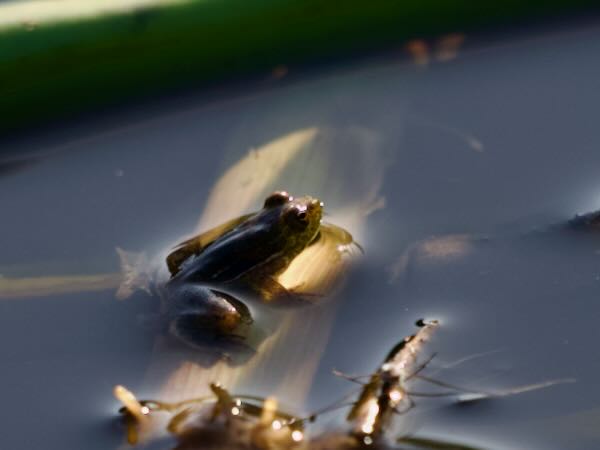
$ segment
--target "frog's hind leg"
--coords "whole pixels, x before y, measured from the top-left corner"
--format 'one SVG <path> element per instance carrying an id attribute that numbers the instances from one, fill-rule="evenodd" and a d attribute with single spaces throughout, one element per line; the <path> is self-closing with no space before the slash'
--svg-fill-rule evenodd
<path id="1" fill-rule="evenodd" d="M 231 334 L 221 334 L 215 325 L 210 319 L 204 319 L 195 314 L 182 314 L 177 317 L 172 319 L 169 328 L 170 335 L 190 347 L 197 351 L 196 356 L 200 358 L 205 366 L 211 366 L 219 360 L 223 359 L 231 362 L 236 361 L 242 362 L 253 356 L 257 352 L 246 341 L 246 336 Z"/>

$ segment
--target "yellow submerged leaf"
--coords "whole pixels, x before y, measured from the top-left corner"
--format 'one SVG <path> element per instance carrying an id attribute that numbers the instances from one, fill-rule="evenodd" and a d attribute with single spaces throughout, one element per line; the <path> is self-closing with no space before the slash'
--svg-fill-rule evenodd
<path id="1" fill-rule="evenodd" d="M 223 362 L 207 369 L 188 361 L 181 362 L 169 356 L 161 343 L 157 344 L 157 356 L 147 375 L 148 381 L 154 385 L 158 377 L 165 373 L 167 363 L 176 367 L 164 384 L 159 397 L 175 401 L 207 394 L 209 382 L 217 381 L 232 391 L 266 392 L 289 404 L 300 405 L 304 400 L 327 342 L 338 302 L 335 295 L 353 258 L 360 253 L 343 227 L 359 242 L 363 239 L 366 218 L 370 212 L 385 204 L 378 194 L 383 178 L 382 140 L 373 132 L 364 128 L 351 127 L 338 130 L 311 128 L 295 131 L 250 151 L 222 175 L 213 188 L 199 222 L 198 231 L 206 230 L 230 219 L 258 208 L 266 196 L 276 190 L 285 190 L 295 195 L 311 195 L 324 201 L 327 221 L 336 226 L 325 226 L 320 240 L 302 252 L 278 278 L 280 283 L 294 292 L 313 294 L 314 306 L 282 312 L 278 329 L 262 343 L 256 355 L 242 367 L 231 367 Z"/>

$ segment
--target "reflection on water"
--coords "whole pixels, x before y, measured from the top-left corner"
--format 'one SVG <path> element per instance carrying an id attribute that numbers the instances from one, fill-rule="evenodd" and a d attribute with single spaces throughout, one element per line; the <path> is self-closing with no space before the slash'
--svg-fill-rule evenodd
<path id="1" fill-rule="evenodd" d="M 459 385 L 498 389 L 560 378 L 576 378 L 578 382 L 461 407 L 441 400 L 421 406 L 402 418 L 402 427 L 421 436 L 485 448 L 590 448 L 599 438 L 595 423 L 600 395 L 596 387 L 600 363 L 594 352 L 600 267 L 600 240 L 592 233 L 574 233 L 551 226 L 600 207 L 597 169 L 600 165 L 595 113 L 599 102 L 595 61 L 588 56 L 600 49 L 600 33 L 591 29 L 507 43 L 497 47 L 468 48 L 451 61 L 416 67 L 405 61 L 389 60 L 275 85 L 251 96 L 205 105 L 200 100 L 147 117 L 136 116 L 85 137 L 46 145 L 19 143 L 23 150 L 45 155 L 34 164 L 8 168 L 0 174 L 0 202 L 3 206 L 1 273 L 6 280 L 118 273 L 115 247 L 156 255 L 193 231 L 202 211 L 213 211 L 200 219 L 203 229 L 259 205 L 243 189 L 238 203 L 218 199 L 209 191 L 226 170 L 258 148 L 299 131 L 314 130 L 307 152 L 258 177 L 269 191 L 278 188 L 318 196 L 332 209 L 331 221 L 350 229 L 367 253 L 339 293 L 337 309 L 308 313 L 302 322 L 306 340 L 279 341 L 269 362 L 247 368 L 253 386 L 238 386 L 263 397 L 274 393 L 306 412 L 342 397 L 348 386 L 330 374 L 333 367 L 352 373 L 369 373 L 385 355 L 388 345 L 408 333 L 417 317 L 439 317 L 441 325 L 433 344 L 444 379 Z M 193 387 L 195 370 L 180 364 L 189 357 L 181 350 L 162 346 L 141 319 L 157 309 L 143 294 L 125 302 L 115 302 L 113 289 L 81 291 L 65 290 L 49 295 L 30 295 L 0 302 L 3 399 L 7 413 L 0 442 L 1 448 L 117 448 L 123 439 L 114 422 L 116 403 L 109 394 L 115 384 L 124 384 L 143 397 L 153 398 Z M 451 362 L 478 353 L 490 353 L 455 367 Z M 317 425 L 325 428 L 339 426 L 342 417 Z M 297 396 L 284 397 L 290 386 L 296 387 Z M 290 375 L 282 383 L 278 367 Z M 307 366 L 292 372 L 300 360 Z"/>

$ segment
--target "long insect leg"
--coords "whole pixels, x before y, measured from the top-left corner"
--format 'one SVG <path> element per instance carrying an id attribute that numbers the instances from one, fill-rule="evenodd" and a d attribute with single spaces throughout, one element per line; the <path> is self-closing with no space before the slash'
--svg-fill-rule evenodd
<path id="1" fill-rule="evenodd" d="M 459 394 L 455 391 L 447 392 L 431 393 L 423 392 L 406 391 L 407 396 L 421 397 L 429 397 L 433 398 L 440 397 L 449 397 L 458 395 Z"/>
<path id="2" fill-rule="evenodd" d="M 445 450 L 483 450 L 480 448 L 478 448 L 453 442 L 448 442 L 431 439 L 424 438 L 420 438 L 409 436 L 402 436 L 397 439 L 397 443 L 402 444 L 406 444 L 410 445 L 410 448 L 416 448 L 426 450 L 436 449 Z"/>
<path id="3" fill-rule="evenodd" d="M 414 376 L 416 378 L 429 383 L 442 387 L 454 390 L 454 391 L 459 392 L 474 394 L 492 395 L 494 394 L 482 391 L 474 391 L 473 389 L 469 389 L 455 385 L 451 384 L 435 379 L 422 375 L 418 374 Z"/>
<path id="4" fill-rule="evenodd" d="M 441 367 L 441 369 L 450 369 L 471 361 L 482 358 L 505 351 L 505 349 L 498 349 L 482 352 L 472 354 L 451 362 L 446 364 Z"/>
<path id="5" fill-rule="evenodd" d="M 344 379 L 351 382 L 359 384 L 364 386 L 366 384 L 363 380 L 362 382 L 361 379 L 367 379 L 372 376 L 371 374 L 367 375 L 350 375 L 340 371 L 333 369 L 332 371 L 333 375 Z"/>
<path id="6" fill-rule="evenodd" d="M 490 398 L 494 398 L 505 397 L 519 394 L 552 386 L 557 384 L 572 383 L 576 381 L 575 379 L 556 379 L 558 380 L 553 380 L 521 386 L 490 392 L 466 392 L 458 398 L 459 402 L 465 402 Z"/>
<path id="7" fill-rule="evenodd" d="M 336 401 L 331 404 L 313 412 L 305 418 L 299 419 L 296 421 L 303 421 L 314 422 L 318 416 L 344 407 L 349 406 L 354 404 L 354 402 L 349 402 L 348 399 L 356 395 L 359 390 L 354 390 L 344 395 L 341 399 Z"/>
<path id="8" fill-rule="evenodd" d="M 434 358 L 437 354 L 438 353 L 434 353 L 422 363 L 418 366 L 416 368 L 411 374 L 406 377 L 406 381 L 417 376 L 419 373 L 423 371 Z"/>

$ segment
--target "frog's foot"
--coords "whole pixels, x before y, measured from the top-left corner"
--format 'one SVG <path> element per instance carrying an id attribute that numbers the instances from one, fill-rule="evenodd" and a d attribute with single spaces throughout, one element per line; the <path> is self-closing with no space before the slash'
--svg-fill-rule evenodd
<path id="1" fill-rule="evenodd" d="M 307 301 L 313 301 L 317 299 L 323 298 L 326 294 L 314 292 L 309 292 L 304 290 L 306 285 L 307 284 L 303 282 L 287 290 L 293 295 L 300 298 L 304 298 Z"/>
<path id="2" fill-rule="evenodd" d="M 253 280 L 251 284 L 251 288 L 256 291 L 264 302 L 270 305 L 280 307 L 295 307 L 308 306 L 313 303 L 306 297 L 316 297 L 320 294 L 312 294 L 299 291 L 300 285 L 292 289 L 288 289 L 271 276 Z"/>

